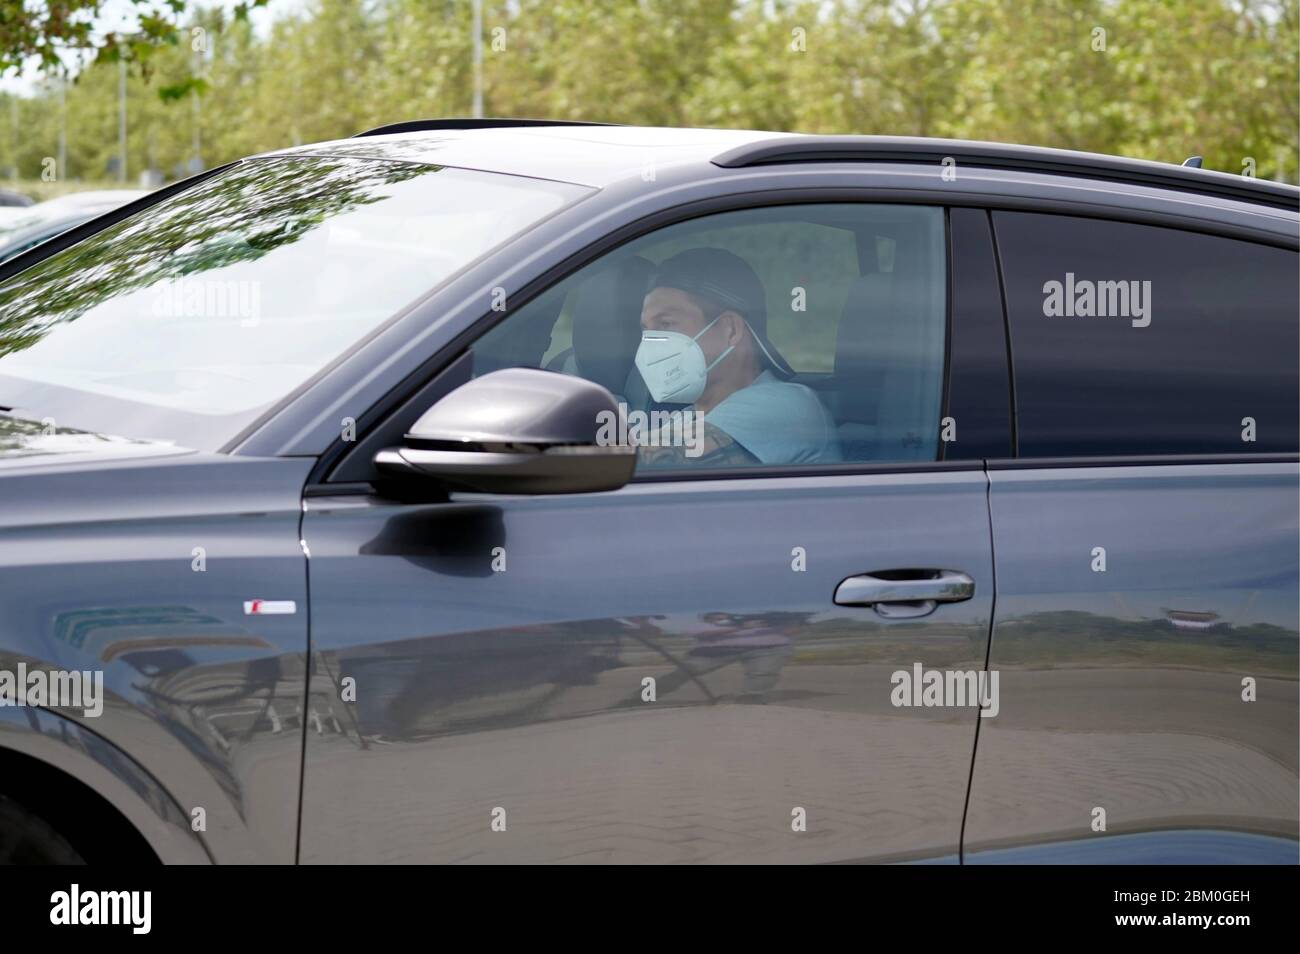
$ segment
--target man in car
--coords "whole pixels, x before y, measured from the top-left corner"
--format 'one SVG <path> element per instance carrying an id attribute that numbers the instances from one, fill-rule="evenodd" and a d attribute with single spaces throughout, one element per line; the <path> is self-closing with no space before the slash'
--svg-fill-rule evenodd
<path id="1" fill-rule="evenodd" d="M 641 316 L 642 340 L 635 361 L 653 401 L 661 405 L 686 405 L 685 410 L 703 419 L 702 441 L 696 446 L 640 446 L 641 464 L 656 467 L 815 463 L 840 461 L 841 457 L 834 421 L 813 390 L 788 380 L 794 373 L 766 337 L 766 297 L 760 280 L 746 261 L 723 249 L 701 248 L 680 252 L 661 263 L 644 298 Z"/>

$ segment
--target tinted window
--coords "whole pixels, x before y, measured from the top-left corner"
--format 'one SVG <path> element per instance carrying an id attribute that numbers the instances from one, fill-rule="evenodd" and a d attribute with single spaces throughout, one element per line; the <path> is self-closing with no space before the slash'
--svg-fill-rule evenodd
<path id="1" fill-rule="evenodd" d="M 1299 316 L 1297 253 L 1273 247 L 1160 227 L 1044 214 L 1000 212 L 993 214 L 1005 282 L 1014 368 L 1020 456 L 1122 455 L 1291 452 L 1297 448 L 1297 364 Z"/>
<path id="2" fill-rule="evenodd" d="M 473 346 L 475 375 L 508 366 L 533 366 L 585 377 L 611 390 L 625 411 L 627 438 L 641 446 L 639 469 L 837 464 L 846 461 L 936 460 L 939 441 L 945 351 L 946 267 L 944 219 L 941 208 L 848 204 L 754 209 L 714 215 L 671 226 L 622 247 L 571 276 L 506 319 Z"/>

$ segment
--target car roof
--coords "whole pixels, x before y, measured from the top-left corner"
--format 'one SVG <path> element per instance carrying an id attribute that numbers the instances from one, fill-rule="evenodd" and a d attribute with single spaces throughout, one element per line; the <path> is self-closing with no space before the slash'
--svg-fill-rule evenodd
<path id="1" fill-rule="evenodd" d="M 676 163 L 705 163 L 726 150 L 788 134 L 748 130 L 590 125 L 533 125 L 501 127 L 444 129 L 383 134 L 306 145 L 278 151 L 264 155 L 343 155 L 420 162 L 563 181 L 600 188 L 621 180 L 640 176 L 649 168 L 660 169 Z"/>
<path id="2" fill-rule="evenodd" d="M 1059 149 L 977 141 L 887 136 L 815 136 L 754 130 L 622 126 L 580 123 L 547 125 L 544 120 L 416 120 L 370 131 L 349 139 L 301 146 L 266 155 L 347 155 L 428 163 L 572 182 L 598 188 L 633 177 L 653 181 L 646 171 L 693 163 L 702 177 L 724 174 L 725 170 L 807 162 L 873 164 L 877 168 L 956 163 L 967 168 L 1063 179 L 1092 179 L 1270 206 L 1294 212 L 1300 209 L 1300 190 L 1294 186 L 1183 165 Z"/>

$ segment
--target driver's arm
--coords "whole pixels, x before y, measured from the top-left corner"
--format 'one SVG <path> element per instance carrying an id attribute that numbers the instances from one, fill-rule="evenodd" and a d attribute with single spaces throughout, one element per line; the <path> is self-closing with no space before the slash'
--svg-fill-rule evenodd
<path id="1" fill-rule="evenodd" d="M 703 427 L 702 451 L 698 456 L 691 456 L 687 452 L 692 449 L 685 446 L 658 446 L 642 445 L 638 447 L 639 465 L 650 468 L 676 468 L 702 465 L 712 467 L 741 466 L 752 466 L 760 462 L 729 435 L 711 422 L 705 421 Z"/>

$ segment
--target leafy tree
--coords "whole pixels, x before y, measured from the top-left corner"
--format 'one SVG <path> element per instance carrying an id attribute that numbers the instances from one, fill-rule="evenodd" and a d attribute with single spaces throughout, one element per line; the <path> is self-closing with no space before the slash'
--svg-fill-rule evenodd
<path id="1" fill-rule="evenodd" d="M 95 22 L 104 13 L 105 0 L 6 0 L 0 6 L 0 75 L 21 67 L 29 58 L 36 58 L 47 73 L 64 71 L 67 54 L 90 54 L 93 59 L 116 61 L 120 59 L 146 63 L 156 50 L 179 42 L 179 22 L 189 4 L 186 0 L 132 0 L 134 30 L 99 34 L 94 30 Z M 245 18 L 251 8 L 265 5 L 268 0 L 239 0 L 232 9 L 236 18 Z"/>
<path id="2" fill-rule="evenodd" d="M 1177 162 L 1200 153 L 1210 168 L 1297 181 L 1300 0 L 803 0 L 483 0 L 484 110 L 489 115 L 841 133 L 908 134 L 1022 142 Z M 231 14 L 181 1 L 156 0 L 171 31 L 150 46 L 146 68 L 133 68 L 128 81 L 128 170 L 150 167 L 176 178 L 198 159 L 206 166 L 297 143 L 346 137 L 371 126 L 410 118 L 470 115 L 473 85 L 470 0 L 311 0 L 257 33 L 237 13 L 260 0 L 246 0 Z M 0 97 L 0 165 L 29 180 L 41 176 L 66 129 L 67 167 L 58 176 L 102 181 L 117 154 L 118 68 L 107 51 L 64 86 L 56 73 L 30 97 Z M 42 22 L 98 9 L 97 0 L 0 0 L 0 33 L 8 49 L 32 53 Z M 15 15 L 30 5 L 49 13 Z"/>

